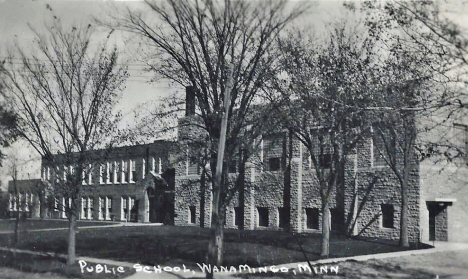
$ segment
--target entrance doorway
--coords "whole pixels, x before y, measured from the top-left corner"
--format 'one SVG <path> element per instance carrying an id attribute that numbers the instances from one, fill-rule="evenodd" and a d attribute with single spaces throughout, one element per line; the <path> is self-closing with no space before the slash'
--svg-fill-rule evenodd
<path id="1" fill-rule="evenodd" d="M 156 187 L 156 189 L 149 187 L 147 190 L 147 194 L 149 205 L 148 209 L 149 213 L 148 221 L 152 223 L 163 223 L 167 225 L 172 225 L 174 217 L 174 192 L 170 190 L 166 190 L 165 187 Z"/>
<path id="2" fill-rule="evenodd" d="M 447 211 L 447 203 L 431 202 L 427 202 L 427 206 L 429 213 L 429 241 L 448 241 L 448 234 Z"/>

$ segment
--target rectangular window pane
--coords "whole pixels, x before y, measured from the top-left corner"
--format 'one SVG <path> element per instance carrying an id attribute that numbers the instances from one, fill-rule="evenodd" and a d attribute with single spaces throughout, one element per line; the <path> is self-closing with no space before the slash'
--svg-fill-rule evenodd
<path id="1" fill-rule="evenodd" d="M 269 213 L 268 208 L 264 207 L 257 207 L 258 219 L 258 226 L 264 227 L 268 227 L 269 225 Z"/>

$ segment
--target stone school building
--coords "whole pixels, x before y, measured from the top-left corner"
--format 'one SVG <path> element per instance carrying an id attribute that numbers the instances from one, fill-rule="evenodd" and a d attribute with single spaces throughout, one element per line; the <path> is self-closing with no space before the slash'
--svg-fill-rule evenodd
<path id="1" fill-rule="evenodd" d="M 109 220 L 131 222 L 155 222 L 180 226 L 210 227 L 212 197 L 209 179 L 203 175 L 202 167 L 188 158 L 181 160 L 185 153 L 175 150 L 173 142 L 158 141 L 149 144 L 121 147 L 110 150 L 105 160 L 100 160 L 83 182 L 84 192 L 81 199 L 80 220 Z M 257 157 L 261 162 L 248 162 L 242 167 L 236 160 L 228 165 L 229 181 L 235 180 L 240 174 L 244 178 L 241 188 L 230 201 L 226 213 L 225 228 L 251 230 L 283 230 L 301 233 L 320 232 L 322 215 L 319 188 L 307 149 L 287 132 L 262 135 Z M 397 179 L 378 151 L 384 148 L 370 137 L 360 142 L 353 154 L 348 155 L 342 182 L 333 194 L 330 210 L 332 232 L 345 233 L 371 238 L 398 240 L 399 236 L 401 199 Z M 445 241 L 468 242 L 468 171 L 466 166 L 442 166 L 430 161 L 415 161 L 410 166 L 408 231 L 410 242 Z M 67 202 L 64 198 L 55 197 L 44 206 L 32 192 L 20 189 L 21 205 L 15 204 L 14 191 L 9 190 L 10 196 L 9 210 L 12 214 L 19 211 L 28 213 L 30 217 L 66 218 L 64 206 Z M 468 148 L 468 120 L 453 121 L 451 131 L 464 148 Z M 195 118 L 195 102 L 190 89 L 187 89 L 186 120 Z M 44 160 L 42 168 L 42 183 L 49 181 L 52 172 Z M 188 133 L 189 126 L 180 126 L 179 137 Z M 320 162 L 325 169 L 330 162 L 325 158 Z M 73 166 L 62 166 L 63 171 Z"/>

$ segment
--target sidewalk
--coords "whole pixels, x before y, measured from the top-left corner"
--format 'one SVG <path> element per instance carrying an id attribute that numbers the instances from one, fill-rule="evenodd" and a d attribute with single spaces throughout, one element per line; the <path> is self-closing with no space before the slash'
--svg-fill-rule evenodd
<path id="1" fill-rule="evenodd" d="M 81 226 L 77 227 L 77 232 L 81 230 L 88 229 L 108 228 L 121 227 L 127 227 L 148 226 L 161 226 L 164 224 L 160 223 L 147 223 L 125 222 L 121 222 L 115 224 L 107 225 L 85 226 Z M 27 232 L 36 232 L 55 231 L 59 231 L 68 230 L 68 228 L 48 228 L 46 229 L 35 229 L 27 230 Z M 14 233 L 14 231 L 0 231 L 0 234 L 10 234 Z"/>

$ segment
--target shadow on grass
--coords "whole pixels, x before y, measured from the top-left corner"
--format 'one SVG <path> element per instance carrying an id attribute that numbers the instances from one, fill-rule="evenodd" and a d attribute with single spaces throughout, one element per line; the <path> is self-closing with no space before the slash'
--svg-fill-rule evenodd
<path id="1" fill-rule="evenodd" d="M 196 264 L 206 262 L 206 255 L 208 243 L 209 229 L 193 227 L 184 227 L 166 226 L 156 227 L 149 226 L 145 227 L 127 227 L 78 230 L 77 237 L 77 255 L 152 265 L 161 265 L 180 266 L 184 264 L 189 268 L 197 268 Z M 301 249 L 301 245 L 309 260 L 313 261 L 320 258 L 320 234 L 303 234 L 295 235 L 290 233 L 277 231 L 243 231 L 226 229 L 225 234 L 225 240 L 224 265 L 233 266 L 247 264 L 253 267 L 294 262 L 302 262 L 306 260 Z M 351 239 L 337 235 L 332 235 L 330 242 L 330 257 L 344 257 L 358 255 L 402 251 L 400 247 L 386 243 L 377 243 L 370 240 L 363 240 Z M 32 250 L 53 252 L 65 254 L 67 246 L 67 231 L 56 231 L 52 232 L 32 232 L 21 234 L 19 248 Z M 0 235 L 0 246 L 11 246 L 12 235 Z"/>

